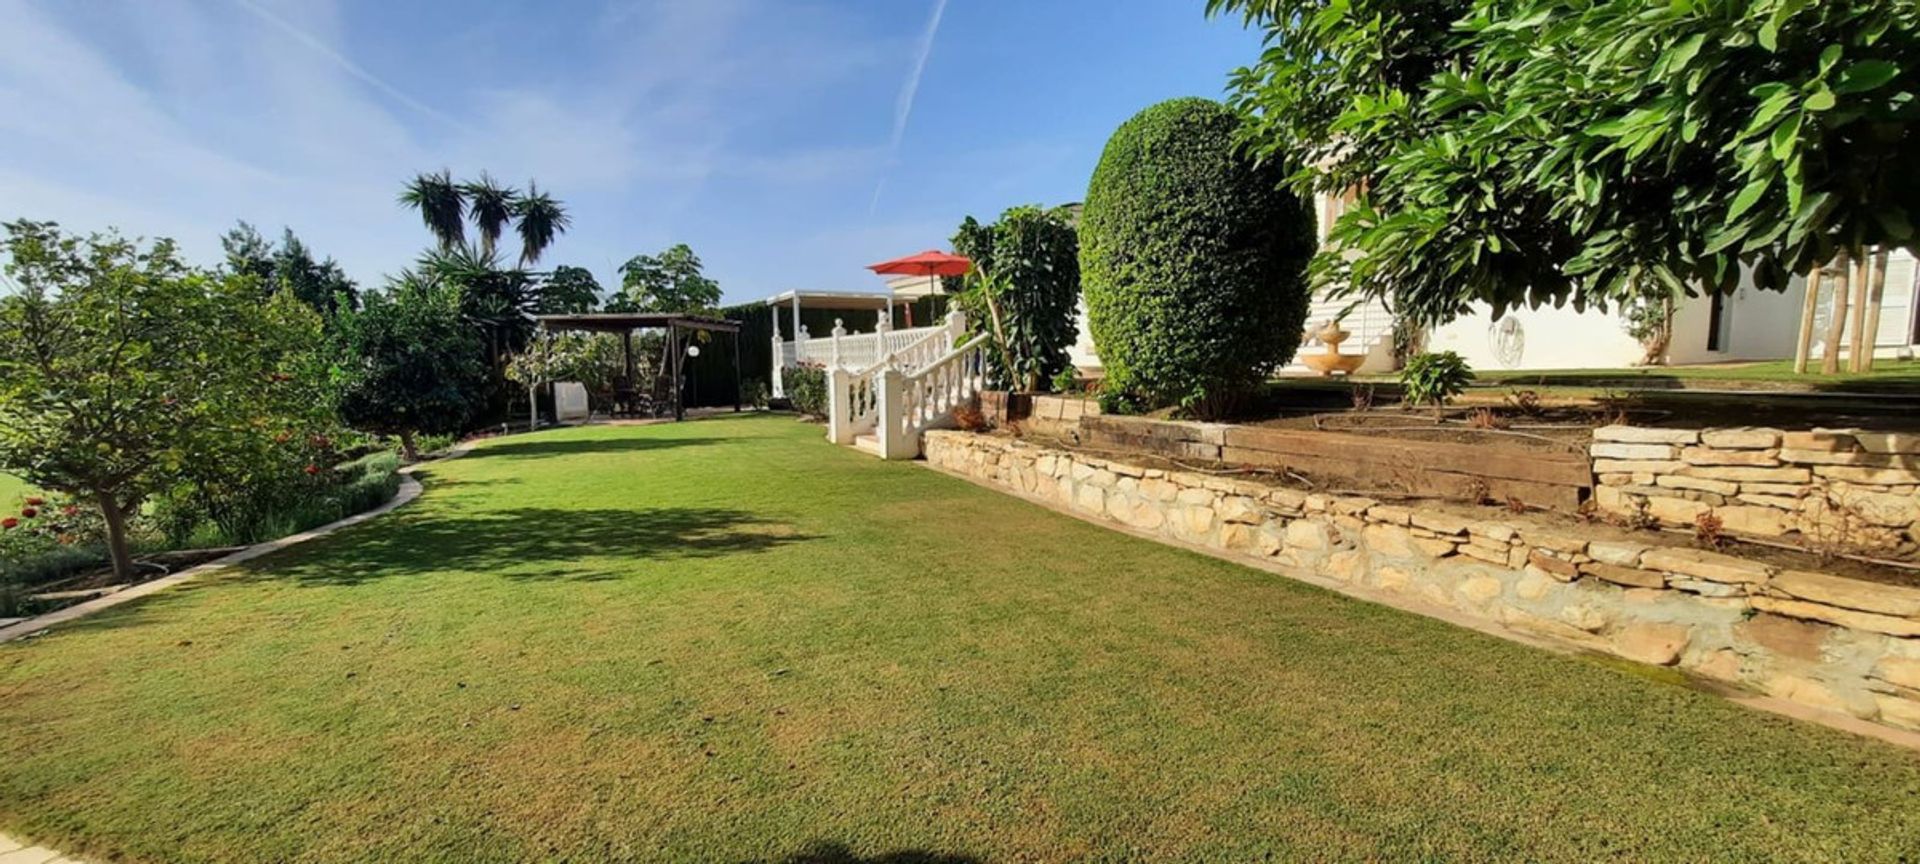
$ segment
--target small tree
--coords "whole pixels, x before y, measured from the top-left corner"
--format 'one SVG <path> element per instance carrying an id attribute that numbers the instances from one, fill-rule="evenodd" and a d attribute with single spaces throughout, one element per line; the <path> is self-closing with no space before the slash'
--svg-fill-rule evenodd
<path id="1" fill-rule="evenodd" d="M 387 295 L 370 295 L 363 311 L 344 320 L 341 330 L 342 386 L 339 409 L 343 420 L 356 428 L 399 436 L 407 459 L 418 459 L 417 435 L 461 432 L 483 398 L 489 380 L 478 338 L 463 320 L 458 290 L 403 276 Z"/>
<path id="2" fill-rule="evenodd" d="M 128 525 L 144 500 L 183 474 L 238 462 L 276 435 L 320 421 L 330 402 L 313 362 L 320 336 L 318 318 L 284 293 L 262 304 L 253 278 L 196 272 L 181 262 L 171 241 L 160 240 L 143 249 L 115 234 L 67 237 L 55 224 L 20 221 L 6 224 L 7 274 L 18 290 L 0 301 L 0 467 L 38 486 L 93 502 L 103 516 L 115 574 L 133 578 Z"/>
<path id="3" fill-rule="evenodd" d="M 574 332 L 554 332 L 541 330 L 530 342 L 525 349 L 511 357 L 505 367 L 506 379 L 526 388 L 529 405 L 529 430 L 538 426 L 537 391 L 539 386 L 567 377 L 580 377 L 572 374 L 583 370 L 593 361 L 594 334 Z"/>
<path id="4" fill-rule="evenodd" d="M 1009 208 L 994 225 L 983 227 L 969 216 L 955 236 L 956 249 L 967 245 L 976 270 L 957 298 L 977 330 L 991 334 L 1003 350 L 989 353 L 989 373 L 997 382 L 1031 392 L 1040 390 L 1071 364 L 1067 351 L 1076 338 L 1075 311 L 1080 288 L 1079 245 L 1075 229 L 1065 212 L 1032 206 Z"/>
<path id="5" fill-rule="evenodd" d="M 657 255 L 636 255 L 621 266 L 622 293 L 607 304 L 608 311 L 639 312 L 702 312 L 718 307 L 722 294 L 719 284 L 703 274 L 701 259 L 685 244 L 678 244 Z"/>
<path id="6" fill-rule="evenodd" d="M 1080 226 L 1080 262 L 1092 333 L 1107 371 L 1109 404 L 1175 405 L 1204 417 L 1218 417 L 1292 356 L 1301 341 L 1309 300 L 1304 270 L 1315 249 L 1313 215 L 1299 198 L 1281 188 L 1282 173 L 1274 162 L 1256 162 L 1235 144 L 1240 120 L 1224 106 L 1205 99 L 1177 99 L 1150 107 L 1122 125 L 1108 143 L 1092 178 Z"/>

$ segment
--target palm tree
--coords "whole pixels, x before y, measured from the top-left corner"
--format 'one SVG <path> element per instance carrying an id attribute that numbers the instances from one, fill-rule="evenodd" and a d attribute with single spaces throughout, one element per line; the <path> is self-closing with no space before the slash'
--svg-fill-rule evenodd
<path id="1" fill-rule="evenodd" d="M 464 224 L 466 205 L 461 187 L 452 180 L 449 170 L 444 170 L 436 174 L 419 174 L 406 186 L 398 198 L 401 204 L 414 208 L 419 212 L 425 225 L 437 238 L 443 251 L 465 243 Z"/>
<path id="2" fill-rule="evenodd" d="M 462 184 L 460 188 L 468 203 L 468 212 L 479 230 L 482 252 L 490 258 L 506 225 L 512 217 L 520 201 L 519 193 L 510 187 L 503 187 L 496 184 L 489 174 L 483 171 L 478 181 L 472 181 Z"/>
<path id="3" fill-rule="evenodd" d="M 555 238 L 569 227 L 570 221 L 563 204 L 537 189 L 537 185 L 530 181 L 527 193 L 516 202 L 515 210 L 518 220 L 516 227 L 523 244 L 520 261 L 522 267 L 536 263 L 542 254 Z"/>

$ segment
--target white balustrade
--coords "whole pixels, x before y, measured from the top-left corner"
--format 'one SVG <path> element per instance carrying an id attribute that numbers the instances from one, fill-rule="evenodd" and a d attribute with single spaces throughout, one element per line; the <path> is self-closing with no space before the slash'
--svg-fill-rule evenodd
<path id="1" fill-rule="evenodd" d="M 950 423 L 953 410 L 979 394 L 985 387 L 987 335 L 982 333 L 920 369 L 909 373 L 890 367 L 881 368 L 878 378 L 878 437 L 882 459 L 910 459 L 919 455 L 921 434 L 929 428 L 940 428 Z"/>
<path id="2" fill-rule="evenodd" d="M 918 455 L 920 432 L 948 422 L 951 410 L 979 393 L 985 383 L 985 335 L 955 347 L 965 328 L 965 317 L 956 310 L 940 326 L 848 336 L 838 325 L 828 348 L 828 438 L 838 444 L 852 444 L 858 436 L 876 431 L 884 459 L 912 458 Z M 857 346 L 863 343 L 885 354 L 861 368 L 856 363 L 866 355 Z"/>

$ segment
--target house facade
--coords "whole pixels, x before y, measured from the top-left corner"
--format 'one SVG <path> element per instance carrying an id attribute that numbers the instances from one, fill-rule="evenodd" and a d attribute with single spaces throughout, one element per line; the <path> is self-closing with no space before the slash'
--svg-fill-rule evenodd
<path id="1" fill-rule="evenodd" d="M 1458 352 L 1473 368 L 1493 370 L 1546 370 L 1624 368 L 1645 365 L 1646 350 L 1630 331 L 1621 309 L 1579 311 L 1565 306 L 1510 310 L 1496 320 L 1490 308 L 1480 308 L 1424 334 L 1426 350 Z M 1660 361 L 1668 366 L 1793 358 L 1806 291 L 1806 279 L 1797 276 L 1783 292 L 1762 290 L 1747 279 L 1729 295 L 1684 298 L 1676 304 L 1669 343 Z M 1349 307 L 1350 302 L 1321 294 L 1312 300 L 1300 356 L 1327 350 L 1312 334 L 1344 311 L 1340 326 L 1350 334 L 1340 347 L 1341 353 L 1366 355 L 1361 372 L 1383 372 L 1393 370 L 1393 315 L 1379 302 Z M 1872 343 L 1877 358 L 1911 358 L 1920 352 L 1920 263 L 1910 251 L 1897 250 L 1889 254 L 1880 321 Z M 1073 364 L 1086 376 L 1097 376 L 1102 366 L 1088 326 L 1084 297 L 1077 308 L 1078 339 L 1069 352 Z M 896 277 L 887 284 L 896 299 L 909 302 L 939 293 L 939 282 L 922 277 Z M 1813 356 L 1821 357 L 1833 302 L 1834 279 L 1824 280 L 1816 308 Z M 1316 205 L 1321 241 L 1353 197 L 1322 195 Z M 1296 360 L 1282 374 L 1315 374 Z"/>

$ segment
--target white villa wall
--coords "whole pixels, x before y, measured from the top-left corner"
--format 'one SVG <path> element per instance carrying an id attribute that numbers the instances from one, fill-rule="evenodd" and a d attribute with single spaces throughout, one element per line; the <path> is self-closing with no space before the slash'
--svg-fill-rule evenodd
<path id="1" fill-rule="evenodd" d="M 1487 311 L 1478 311 L 1436 329 L 1429 341 L 1430 349 L 1458 351 L 1475 369 L 1557 369 L 1625 367 L 1638 364 L 1644 355 L 1636 341 L 1628 335 L 1621 314 L 1548 307 L 1511 312 L 1497 323 Z M 1804 278 L 1795 277 L 1783 292 L 1761 290 L 1747 281 L 1723 302 L 1728 310 L 1720 344 L 1709 350 L 1712 304 L 1710 297 L 1691 298 L 1678 304 L 1666 362 L 1673 365 L 1785 359 L 1793 357 L 1806 288 Z M 1914 300 L 1916 293 L 1916 261 L 1910 253 L 1896 252 L 1890 256 L 1881 322 L 1876 335 L 1876 357 L 1911 356 L 1914 352 Z M 1814 357 L 1822 353 L 1833 288 L 1830 279 L 1823 287 L 1816 323 Z"/>
<path id="2" fill-rule="evenodd" d="M 1076 342 L 1069 348 L 1069 358 L 1074 367 L 1083 374 L 1097 374 L 1103 367 L 1091 335 L 1088 310 L 1084 295 L 1077 298 L 1075 317 L 1075 325 L 1077 329 Z"/>
<path id="3" fill-rule="evenodd" d="M 1796 277 L 1783 292 L 1760 290 L 1744 277 L 1741 287 L 1722 301 L 1730 311 L 1723 319 L 1726 326 L 1718 351 L 1709 349 L 1712 303 L 1708 297 L 1693 298 L 1677 307 L 1667 358 L 1668 364 L 1690 364 L 1791 358 L 1794 354 L 1805 294 L 1805 279 Z"/>
<path id="4" fill-rule="evenodd" d="M 1431 351 L 1456 351 L 1475 369 L 1557 369 L 1626 367 L 1639 362 L 1645 354 L 1638 342 L 1628 334 L 1618 313 L 1576 312 L 1570 307 L 1512 310 L 1496 322 L 1488 310 L 1479 310 L 1433 330 L 1427 345 Z"/>

